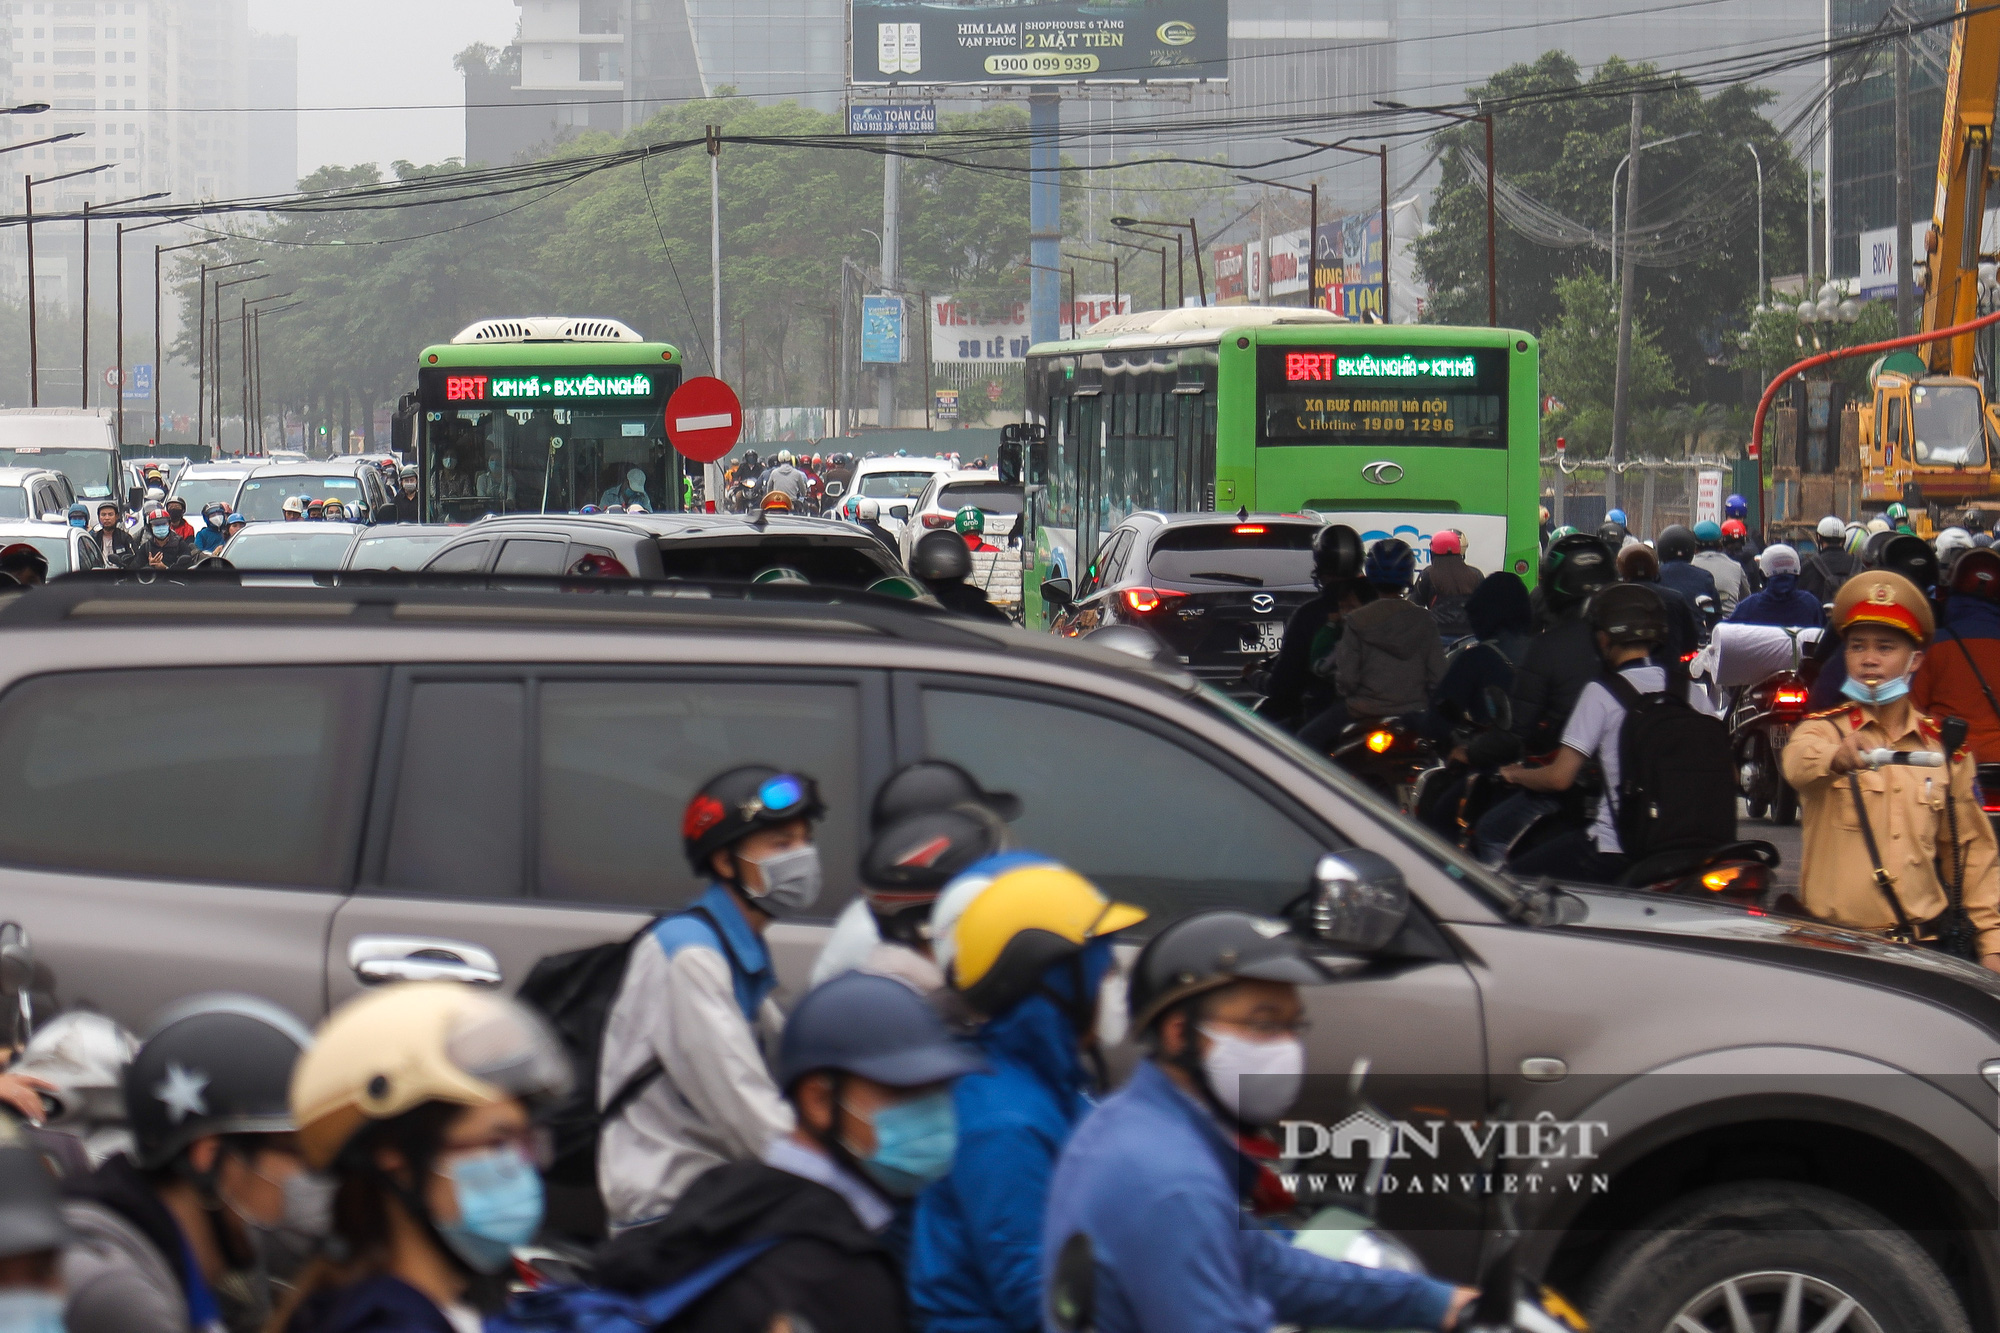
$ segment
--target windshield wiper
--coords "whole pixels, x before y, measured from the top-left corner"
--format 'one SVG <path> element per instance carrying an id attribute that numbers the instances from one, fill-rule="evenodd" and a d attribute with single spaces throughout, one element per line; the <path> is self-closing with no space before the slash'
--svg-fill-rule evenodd
<path id="1" fill-rule="evenodd" d="M 1193 573 L 1190 578 L 1229 582 L 1245 586 L 1262 587 L 1265 581 L 1261 578 L 1232 572 L 1220 571 L 1205 571 Z"/>

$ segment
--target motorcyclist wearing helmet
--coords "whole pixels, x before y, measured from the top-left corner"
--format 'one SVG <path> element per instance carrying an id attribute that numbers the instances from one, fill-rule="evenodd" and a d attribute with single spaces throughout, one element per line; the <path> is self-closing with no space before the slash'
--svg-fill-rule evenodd
<path id="1" fill-rule="evenodd" d="M 1607 518 L 1598 529 L 1597 536 L 1614 554 L 1623 548 L 1630 538 L 1629 531 L 1622 519 Z M 1622 513 L 1615 509 L 1612 513 Z"/>
<path id="2" fill-rule="evenodd" d="M 761 492 L 767 496 L 773 492 L 781 492 L 789 496 L 795 509 L 800 507 L 810 493 L 811 484 L 809 476 L 797 467 L 792 453 L 788 450 L 781 450 L 777 456 L 775 465 L 763 476 Z"/>
<path id="3" fill-rule="evenodd" d="M 926 1328 L 1006 1330 L 1033 1333 L 1040 1329 L 1042 1221 L 1048 1186 L 1060 1149 L 1098 1091 L 1103 1069 L 1094 1047 L 1099 991 L 1113 966 L 1112 939 L 1147 916 L 1140 908 L 1111 901 L 1085 878 L 1052 861 L 1014 865 L 985 878 L 939 935 L 937 950 L 953 991 L 981 1021 L 973 1037 L 989 1068 L 959 1080 L 953 1091 L 959 1143 L 950 1174 L 922 1195 L 917 1211 L 909 1269 L 911 1301 Z"/>
<path id="4" fill-rule="evenodd" d="M 1946 580 L 1946 595 L 1937 612 L 1937 638 L 1911 681 L 1910 699 L 1922 714 L 1966 718 L 1970 727 L 1968 744 L 1975 756 L 2000 758 L 2000 696 L 1992 693 L 2000 687 L 2000 550 L 1974 548 L 1959 557 Z"/>
<path id="5" fill-rule="evenodd" d="M 325 521 L 326 515 L 326 501 L 319 498 L 313 498 L 306 501 L 304 518 L 308 521 L 315 522 Z"/>
<path id="6" fill-rule="evenodd" d="M 228 538 L 225 521 L 229 511 L 227 505 L 217 500 L 204 505 L 202 510 L 203 526 L 195 535 L 194 542 L 196 550 L 201 555 L 213 554 Z"/>
<path id="7" fill-rule="evenodd" d="M 72 1136 L 84 1149 L 86 1170 L 93 1170 L 114 1155 L 132 1152 L 133 1144 L 124 1102 L 121 1076 L 139 1049 L 138 1038 L 106 1015 L 72 1009 L 39 1026 L 17 1060 L 0 1080 L 28 1080 L 47 1097 L 34 1107 L 34 1118 L 50 1131 Z"/>
<path id="8" fill-rule="evenodd" d="M 135 542 L 121 521 L 120 511 L 117 503 L 109 499 L 100 502 L 97 509 L 98 527 L 91 530 L 85 548 L 95 552 L 97 558 L 96 567 L 124 569 L 131 569 L 139 562 Z"/>
<path id="9" fill-rule="evenodd" d="M 1696 562 L 1697 546 L 1695 534 L 1683 525 L 1674 524 L 1661 531 L 1656 543 L 1656 550 L 1661 564 L 1660 582 L 1680 593 L 1691 607 L 1696 606 L 1700 597 L 1707 597 L 1718 609 L 1721 605 L 1717 574 Z"/>
<path id="10" fill-rule="evenodd" d="M 283 503 L 281 510 L 283 521 L 290 522 L 303 521 L 306 511 L 306 500 L 302 497 L 287 497 Z"/>
<path id="11" fill-rule="evenodd" d="M 759 1156 L 714 1167 L 695 1180 L 665 1218 L 618 1235 L 596 1257 L 595 1280 L 610 1290 L 636 1296 L 658 1290 L 666 1278 L 700 1270 L 733 1253 L 746 1260 L 716 1283 L 672 1328 L 697 1333 L 809 1328 L 825 1333 L 874 1333 L 911 1327 L 900 1262 L 893 1253 L 892 1225 L 911 1200 L 950 1169 L 958 1141 L 952 1108 L 952 1081 L 983 1067 L 977 1052 L 953 1038 L 940 1016 L 913 989 L 891 978 L 848 972 L 809 991 L 799 1000 L 785 1028 L 775 1071 L 795 1127 L 771 1142 Z"/>
<path id="12" fill-rule="evenodd" d="M 880 524 L 880 504 L 875 498 L 863 496 L 854 501 L 855 509 L 854 522 L 872 535 L 893 553 L 897 550 L 897 538 Z"/>
<path id="13" fill-rule="evenodd" d="M 168 514 L 173 535 L 192 543 L 196 535 L 196 530 L 186 519 L 186 501 L 178 496 L 170 496 L 163 503 Z"/>
<path id="14" fill-rule="evenodd" d="M 985 791 L 967 770 L 946 761 L 924 759 L 901 768 L 882 785 L 871 809 L 871 836 L 860 861 L 863 893 L 841 911 L 812 969 L 811 980 L 815 986 L 845 971 L 862 970 L 897 976 L 930 992 L 943 987 L 944 978 L 933 958 L 932 910 L 940 892 L 964 873 L 1014 846 L 1008 823 L 1021 815 L 1021 802 L 1012 794 Z"/>
<path id="15" fill-rule="evenodd" d="M 1740 494 L 1732 493 L 1724 500 L 1723 513 L 1725 520 L 1747 521 L 1748 511 L 1747 500 Z"/>
<path id="16" fill-rule="evenodd" d="M 290 1102 L 305 1160 L 337 1188 L 329 1259 L 309 1270 L 271 1326 L 286 1333 L 456 1333 L 481 1326 L 467 1295 L 475 1282 L 506 1271 L 513 1248 L 530 1242 L 543 1221 L 544 1189 L 536 1159 L 534 1118 L 568 1091 L 572 1072 L 558 1041 L 537 1016 L 499 993 L 447 980 L 393 985 L 363 992 L 331 1013 L 292 1079 Z"/>
<path id="17" fill-rule="evenodd" d="M 82 501 L 76 501 L 69 506 L 66 515 L 67 523 L 69 527 L 80 530 L 87 530 L 89 526 L 89 509 Z"/>
<path id="18" fill-rule="evenodd" d="M 636 941 L 604 1031 L 598 1078 L 598 1106 L 606 1108 L 599 1143 L 597 1182 L 614 1229 L 661 1217 L 701 1173 L 726 1161 L 754 1161 L 771 1140 L 792 1130 L 792 1116 L 762 1060 L 762 1042 L 783 1024 L 772 996 L 778 979 L 763 937 L 770 922 L 808 910 L 821 894 L 822 870 L 812 828 L 826 810 L 812 779 L 761 764 L 730 769 L 710 779 L 688 802 L 682 820 L 684 850 L 695 873 L 708 887 L 688 908 L 661 918 Z"/>
<path id="19" fill-rule="evenodd" d="M 960 536 L 956 532 L 938 530 L 925 533 L 916 543 L 910 559 L 910 573 L 927 587 L 940 604 L 949 610 L 977 618 L 1011 624 L 1006 613 L 989 601 L 983 590 L 969 582 L 972 572 L 971 554 Z"/>
<path id="20" fill-rule="evenodd" d="M 1334 524 L 1320 528 L 1313 537 L 1313 580 L 1319 594 L 1298 607 L 1287 620 L 1279 652 L 1263 683 L 1265 696 L 1259 710 L 1279 724 L 1294 727 L 1317 716 L 1338 701 L 1330 672 L 1323 675 L 1314 670 L 1314 663 L 1329 661 L 1347 614 L 1359 608 L 1373 592 L 1360 582 L 1366 557 L 1358 531 L 1346 525 Z"/>
<path id="21" fill-rule="evenodd" d="M 1050 1186 L 1040 1254 L 1043 1289 L 1056 1290 L 1060 1257 L 1087 1245 L 1095 1276 L 1091 1327 L 1099 1333 L 1166 1333 L 1170 1330 L 1260 1331 L 1278 1324 L 1350 1328 L 1449 1329 L 1476 1294 L 1422 1275 L 1356 1266 L 1293 1247 L 1277 1232 L 1246 1223 L 1242 1209 L 1239 1135 L 1275 1124 L 1295 1101 L 1305 1069 L 1305 1015 L 1299 988 L 1327 984 L 1333 976 L 1281 922 L 1223 909 L 1182 918 L 1153 937 L 1134 964 L 1129 986 L 1130 1030 L 1147 1054 L 1127 1083 L 1084 1118 L 1061 1151 Z"/>
<path id="22" fill-rule="evenodd" d="M 1964 527 L 1952 526 L 1940 531 L 1933 545 L 1943 572 L 1948 578 L 1954 560 L 1965 551 L 1973 549 L 1971 534 Z"/>
<path id="23" fill-rule="evenodd" d="M 1798 582 L 1799 589 L 1823 605 L 1832 600 L 1845 580 L 1860 568 L 1859 558 L 1848 549 L 1848 528 L 1837 516 L 1829 515 L 1820 520 L 1816 528 L 1816 549 L 1803 560 Z"/>
<path id="24" fill-rule="evenodd" d="M 1616 563 L 1620 581 L 1650 588 L 1660 597 L 1668 617 L 1669 637 L 1662 650 L 1676 658 L 1684 658 L 1698 650 L 1703 637 L 1703 627 L 1694 609 L 1681 594 L 1659 581 L 1660 564 L 1655 550 L 1642 543 L 1634 543 L 1617 554 Z"/>
<path id="25" fill-rule="evenodd" d="M 1753 593 L 1762 590 L 1766 577 L 1761 567 L 1759 553 L 1750 547 L 1748 526 L 1739 518 L 1726 518 L 1721 527 L 1723 552 L 1738 565 L 1742 572 L 1749 592 Z"/>
<path id="26" fill-rule="evenodd" d="M 1002 549 L 989 543 L 984 539 L 985 523 L 985 513 L 975 506 L 966 506 L 957 511 L 953 521 L 953 529 L 965 543 L 968 551 L 992 553 Z"/>
<path id="27" fill-rule="evenodd" d="M 1448 529 L 1436 533 L 1431 540 L 1429 561 L 1415 583 L 1408 600 L 1432 614 L 1438 625 L 1441 641 L 1447 647 L 1472 632 L 1465 606 L 1484 578 L 1481 571 L 1468 563 L 1462 533 Z"/>
<path id="28" fill-rule="evenodd" d="M 26 542 L 13 542 L 0 547 L 0 571 L 24 587 L 35 587 L 47 583 L 49 565 L 47 557 L 33 544 Z"/>
<path id="29" fill-rule="evenodd" d="M 620 479 L 603 492 L 598 502 L 600 506 L 608 508 L 615 505 L 623 509 L 635 504 L 642 506 L 642 512 L 652 512 L 651 502 L 646 487 L 646 472 L 635 465 L 626 470 Z"/>
<path id="30" fill-rule="evenodd" d="M 1333 650 L 1335 686 L 1347 720 L 1397 717 L 1422 712 L 1443 676 L 1446 664 L 1435 618 L 1406 599 L 1416 571 L 1415 553 L 1407 543 L 1394 537 L 1377 540 L 1364 561 L 1363 578 L 1376 597 L 1347 616 L 1345 628 Z M 1320 743 L 1306 734 L 1321 730 L 1316 722 L 1300 732 L 1307 745 Z"/>
<path id="31" fill-rule="evenodd" d="M 192 542 L 175 535 L 167 511 L 161 506 L 152 506 L 144 514 L 144 529 L 134 549 L 136 566 L 142 568 L 167 569 L 184 568 L 194 561 L 195 553 Z"/>
<path id="32" fill-rule="evenodd" d="M 1788 544 L 1774 543 L 1759 558 L 1768 581 L 1761 591 L 1753 593 L 1740 602 L 1728 618 L 1730 623 L 1787 627 L 1818 627 L 1824 618 L 1819 600 L 1798 587 L 1800 563 L 1796 550 Z"/>
<path id="33" fill-rule="evenodd" d="M 1907 506 L 1899 502 L 1893 502 L 1885 508 L 1882 518 L 1887 530 L 1914 535 L 1914 530 L 1910 523 Z"/>
<path id="34" fill-rule="evenodd" d="M 1698 549 L 1693 559 L 1694 567 L 1709 573 L 1714 581 L 1721 615 L 1726 618 L 1748 591 L 1748 585 L 1740 566 L 1721 549 L 1722 534 L 1720 525 L 1712 521 L 1704 521 L 1694 526 L 1693 535 Z"/>
<path id="35" fill-rule="evenodd" d="M 263 1262 L 281 1237 L 301 1242 L 325 1234 L 331 1191 L 309 1175 L 287 1098 L 295 1065 L 313 1038 L 292 1015 L 256 996 L 210 994 L 177 1003 L 158 1016 L 122 1077 L 123 1100 L 134 1147 L 72 1185 L 64 1216 L 75 1237 L 63 1257 L 69 1333 L 178 1333 L 225 1328 L 231 1333 L 252 1333 L 268 1317 L 271 1293 Z"/>
<path id="36" fill-rule="evenodd" d="M 1595 593 L 1585 615 L 1602 665 L 1642 695 L 1673 687 L 1687 690 L 1690 705 L 1703 708 L 1702 695 L 1691 689 L 1684 673 L 1651 663 L 1647 658 L 1666 643 L 1669 630 L 1664 604 L 1651 589 L 1623 582 Z M 1605 791 L 1616 792 L 1620 778 L 1619 736 L 1627 711 L 1616 693 L 1602 681 L 1592 680 L 1582 691 L 1570 716 L 1554 759 L 1538 768 L 1515 764 L 1499 770 L 1501 778 L 1532 793 L 1557 794 L 1569 791 L 1593 759 L 1603 773 Z M 1612 800 L 1601 796 L 1595 803 L 1589 828 L 1566 831 L 1509 862 L 1509 869 L 1521 876 L 1546 876 L 1585 883 L 1614 884 L 1631 861 L 1619 843 Z"/>

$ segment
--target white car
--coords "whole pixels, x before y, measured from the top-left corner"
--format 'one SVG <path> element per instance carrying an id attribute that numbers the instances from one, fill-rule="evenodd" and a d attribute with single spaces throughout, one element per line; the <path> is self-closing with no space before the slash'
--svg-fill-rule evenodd
<path id="1" fill-rule="evenodd" d="M 914 509 L 916 500 L 935 475 L 952 470 L 952 464 L 943 458 L 917 458 L 890 456 L 874 456 L 857 461 L 846 497 L 841 502 L 840 515 L 851 520 L 858 518 L 858 501 L 865 497 L 878 501 L 880 526 L 892 534 L 898 533 Z"/>
<path id="2" fill-rule="evenodd" d="M 224 544 L 218 553 L 241 571 L 269 573 L 282 572 L 329 572 L 341 569 L 355 537 L 366 530 L 362 525 L 321 521 L 253 522 Z"/>
<path id="3" fill-rule="evenodd" d="M 0 468 L 0 519 L 67 523 L 67 512 L 75 498 L 69 481 L 63 474 L 43 467 L 13 466 Z"/>
<path id="4" fill-rule="evenodd" d="M 1023 500 L 1022 487 L 1001 482 L 995 470 L 949 470 L 935 474 L 914 502 L 910 521 L 898 535 L 906 568 L 917 541 L 928 531 L 952 529 L 959 510 L 969 507 L 980 509 L 984 518 L 984 537 L 990 545 L 1005 547 L 1018 544 L 1010 541 L 1019 523 Z"/>
<path id="5" fill-rule="evenodd" d="M 189 522 L 200 528 L 202 512 L 207 504 L 219 502 L 226 506 L 233 506 L 242 482 L 257 468 L 258 464 L 241 462 L 189 463 L 174 480 L 168 498 L 181 498 L 185 503 Z"/>
<path id="6" fill-rule="evenodd" d="M 96 563 L 93 558 L 84 556 L 80 548 L 86 531 L 39 521 L 8 521 L 0 524 L 0 549 L 22 542 L 32 545 L 48 560 L 48 577 L 52 579 L 75 570 L 81 562 L 88 560 L 93 568 Z"/>

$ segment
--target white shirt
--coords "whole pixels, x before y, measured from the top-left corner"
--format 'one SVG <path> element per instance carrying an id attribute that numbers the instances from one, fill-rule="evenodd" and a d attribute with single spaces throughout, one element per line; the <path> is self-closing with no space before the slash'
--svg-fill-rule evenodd
<path id="1" fill-rule="evenodd" d="M 1620 780 L 1619 735 L 1627 710 L 1601 681 L 1592 680 L 1580 694 L 1562 737 L 1562 745 L 1589 758 L 1595 757 L 1600 765 L 1607 793 L 1616 793 Z M 1623 854 L 1614 823 L 1613 796 L 1598 799 L 1588 832 L 1599 853 Z M 1619 673 L 1635 690 L 1645 695 L 1666 689 L 1666 670 L 1641 661 L 1622 667 Z M 1700 712 L 1711 712 L 1705 692 L 1689 691 L 1689 703 Z"/>

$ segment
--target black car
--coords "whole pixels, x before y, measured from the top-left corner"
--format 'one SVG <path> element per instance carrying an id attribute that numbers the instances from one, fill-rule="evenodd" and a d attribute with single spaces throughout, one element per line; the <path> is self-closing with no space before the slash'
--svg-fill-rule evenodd
<path id="1" fill-rule="evenodd" d="M 776 565 L 795 569 L 813 584 L 860 588 L 903 571 L 890 549 L 863 529 L 836 521 L 794 517 L 764 519 L 728 514 L 682 514 L 595 516 L 549 514 L 490 517 L 468 526 L 424 564 L 425 571 L 514 575 L 559 575 L 571 572 L 588 556 L 613 559 L 628 574 L 636 578 L 745 582 Z"/>
<path id="2" fill-rule="evenodd" d="M 1192 513 L 1170 514 L 1146 510 L 1129 516 L 1106 536 L 1079 587 L 1065 590 L 1061 579 L 1043 584 L 1044 599 L 1058 603 L 1052 628 L 1061 635 L 1079 635 L 1110 624 L 1138 624 L 1156 633 L 1194 675 L 1226 687 L 1234 684 L 1246 664 L 1278 651 L 1286 621 L 1294 609 L 1317 594 L 1312 579 L 1312 540 L 1322 524 L 1297 515 Z"/>

